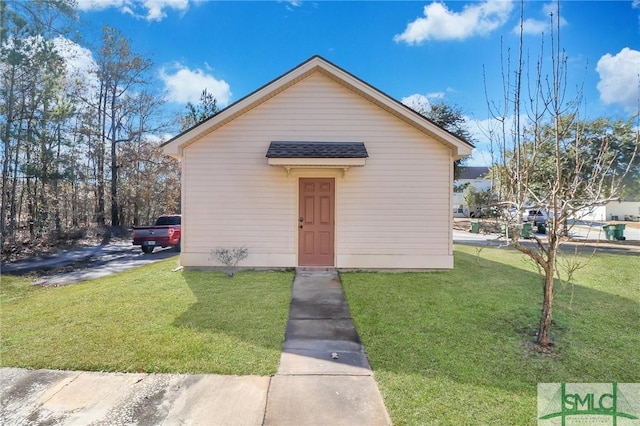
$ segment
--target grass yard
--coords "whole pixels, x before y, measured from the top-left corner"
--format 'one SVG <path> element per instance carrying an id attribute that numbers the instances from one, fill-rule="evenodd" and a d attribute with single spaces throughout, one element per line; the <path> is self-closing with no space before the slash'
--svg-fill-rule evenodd
<path id="1" fill-rule="evenodd" d="M 498 424 L 511 425 L 536 424 L 537 382 L 640 382 L 640 256 L 598 254 L 577 273 L 572 284 L 559 283 L 555 304 L 553 336 L 557 347 L 552 355 L 539 354 L 531 345 L 539 318 L 542 293 L 541 279 L 530 262 L 525 261 L 523 255 L 508 249 L 477 249 L 471 246 L 457 245 L 455 255 L 455 270 L 435 273 L 342 273 L 341 277 L 350 308 L 394 425 L 452 424 Z"/>
<path id="2" fill-rule="evenodd" d="M 207 373 L 238 375 L 271 375 L 277 371 L 283 337 L 285 332 L 294 273 L 241 272 L 229 280 L 224 273 L 190 271 L 170 272 L 177 266 L 176 257 L 161 262 L 85 283 L 54 288 L 34 287 L 26 278 L 2 276 L 0 319 L 1 323 L 0 358 L 2 366 L 101 371 Z"/>
<path id="3" fill-rule="evenodd" d="M 535 424 L 537 382 L 640 382 L 640 256 L 597 254 L 569 283 L 559 282 L 555 306 L 553 336 L 556 345 L 553 355 L 538 354 L 531 345 L 539 317 L 542 290 L 541 279 L 530 262 L 516 251 L 458 245 L 455 251 L 455 270 L 430 273 L 341 273 L 342 280 L 349 305 L 394 425 L 453 424 Z M 170 272 L 176 265 L 176 258 L 86 283 L 56 288 L 35 288 L 27 279 L 2 276 L 1 299 L 1 366 L 135 372 L 164 372 L 271 375 L 276 373 L 290 302 L 293 272 L 243 272 L 228 280 L 224 273 L 186 271 Z"/>

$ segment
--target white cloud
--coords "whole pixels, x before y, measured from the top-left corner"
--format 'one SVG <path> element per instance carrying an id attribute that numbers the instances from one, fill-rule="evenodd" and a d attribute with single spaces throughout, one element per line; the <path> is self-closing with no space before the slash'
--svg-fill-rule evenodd
<path id="1" fill-rule="evenodd" d="M 431 99 L 443 99 L 446 93 L 442 92 L 438 92 L 436 93 L 430 93 L 425 95 L 421 94 L 413 94 L 409 96 L 401 98 L 401 103 L 414 110 L 419 112 L 428 111 L 431 107 L 432 104 Z"/>
<path id="2" fill-rule="evenodd" d="M 481 167 L 491 167 L 495 163 L 494 159 L 489 151 L 484 150 L 481 148 L 474 148 L 470 157 L 466 161 L 464 165 L 470 167 L 474 166 Z"/>
<path id="3" fill-rule="evenodd" d="M 420 112 L 425 111 L 430 109 L 431 103 L 427 97 L 423 95 L 419 94 L 414 94 L 407 97 L 403 97 L 400 102 L 415 111 Z"/>
<path id="4" fill-rule="evenodd" d="M 558 14 L 557 4 L 553 3 L 548 3 L 542 6 L 542 13 L 545 17 L 545 19 L 538 19 L 528 18 L 523 21 L 523 34 L 532 35 L 539 35 L 545 32 L 549 32 L 552 24 L 554 27 L 554 32 L 557 25 L 557 20 Z M 518 24 L 513 28 L 512 33 L 515 34 L 520 34 L 520 25 Z M 567 25 L 568 23 L 561 15 L 559 23 L 561 27 Z M 553 22 L 551 21 L 551 17 L 553 17 Z"/>
<path id="5" fill-rule="evenodd" d="M 393 41 L 400 42 L 405 42 L 410 45 L 419 44 L 426 40 L 463 40 L 476 35 L 486 35 L 497 29 L 506 23 L 513 8 L 513 1 L 497 0 L 486 0 L 486 1 L 465 6 L 461 12 L 452 12 L 442 3 L 434 2 L 424 7 L 424 16 L 408 24 L 404 32 L 395 36 Z"/>
<path id="6" fill-rule="evenodd" d="M 475 147 L 468 165 L 486 166 L 490 166 L 501 161 L 501 151 L 505 149 L 510 150 L 513 145 L 513 134 L 515 126 L 514 116 L 507 116 L 502 120 L 495 118 L 477 119 L 473 117 L 465 116 L 465 121 Z M 520 123 L 525 126 L 529 126 L 531 124 L 527 114 L 520 116 Z"/>
<path id="7" fill-rule="evenodd" d="M 82 11 L 95 10 L 102 10 L 113 7 L 121 8 L 131 1 L 128 0 L 76 0 L 77 8 Z"/>
<path id="8" fill-rule="evenodd" d="M 596 70 L 600 76 L 600 80 L 597 85 L 601 100 L 606 104 L 617 104 L 621 106 L 626 110 L 630 112 L 635 112 L 638 107 L 638 98 L 640 95 L 640 51 L 635 50 L 625 47 L 619 53 L 614 56 L 608 53 L 601 57 L 596 66 Z"/>
<path id="9" fill-rule="evenodd" d="M 64 89 L 69 91 L 80 90 L 84 92 L 91 91 L 95 86 L 96 79 L 95 76 L 96 65 L 91 51 L 64 37 L 59 36 L 52 40 L 56 53 L 64 60 L 65 67 L 64 72 L 66 80 L 66 86 Z M 19 44 L 14 44 L 15 40 L 9 39 L 5 47 L 18 49 L 19 51 L 23 49 L 32 49 L 32 51 L 37 51 L 43 49 L 45 45 L 43 36 L 38 35 L 21 39 Z M 2 64 L 0 64 L 0 71 L 4 71 Z"/>
<path id="10" fill-rule="evenodd" d="M 426 94 L 426 97 L 429 99 L 444 99 L 445 97 L 445 92 L 434 92 Z M 447 91 L 452 91 L 452 89 L 447 89 Z"/>
<path id="11" fill-rule="evenodd" d="M 547 21 L 532 19 L 533 18 L 528 18 L 524 20 L 522 30 L 524 34 L 534 35 L 538 35 L 545 32 L 549 29 L 549 24 Z M 513 28 L 513 33 L 519 34 L 520 30 L 519 25 Z"/>
<path id="12" fill-rule="evenodd" d="M 97 67 L 93 55 L 91 51 L 64 37 L 56 37 L 53 41 L 57 51 L 65 60 L 67 88 L 68 91 L 82 93 L 87 99 L 91 98 L 93 94 L 97 92 L 99 85 L 96 73 Z"/>
<path id="13" fill-rule="evenodd" d="M 146 18 L 149 21 L 159 21 L 166 17 L 165 8 L 172 9 L 180 12 L 184 12 L 188 9 L 189 5 L 189 0 L 144 0 L 143 3 L 148 12 Z"/>
<path id="14" fill-rule="evenodd" d="M 86 74 L 96 69 L 96 64 L 91 51 L 64 37 L 58 37 L 53 40 L 56 50 L 66 59 L 67 72 L 76 71 Z"/>
<path id="15" fill-rule="evenodd" d="M 181 64 L 176 64 L 172 70 L 168 70 L 164 68 L 160 70 L 160 78 L 164 82 L 165 88 L 168 94 L 168 100 L 178 103 L 184 103 L 191 102 L 195 104 L 199 103 L 201 93 L 205 89 L 215 97 L 219 106 L 224 107 L 228 105 L 232 95 L 229 84 L 223 80 L 216 79 L 213 75 L 199 69 L 192 70 Z"/>
<path id="16" fill-rule="evenodd" d="M 131 15 L 149 21 L 160 21 L 167 16 L 166 9 L 172 9 L 179 12 L 187 12 L 191 0 L 77 0 L 77 6 L 80 11 L 103 10 L 110 8 L 116 8 L 122 13 Z"/>
<path id="17" fill-rule="evenodd" d="M 170 133 L 156 134 L 148 133 L 144 136 L 146 141 L 152 144 L 158 145 L 165 142 L 169 140 L 175 136 L 175 134 Z"/>

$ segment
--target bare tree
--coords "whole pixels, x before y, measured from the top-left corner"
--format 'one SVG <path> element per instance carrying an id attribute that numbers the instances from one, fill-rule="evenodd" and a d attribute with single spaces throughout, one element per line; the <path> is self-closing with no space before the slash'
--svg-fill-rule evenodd
<path id="1" fill-rule="evenodd" d="M 102 36 L 102 43 L 98 57 L 98 77 L 100 84 L 98 107 L 100 126 L 100 150 L 108 145 L 110 154 L 110 192 L 111 226 L 120 227 L 120 212 L 118 192 L 118 144 L 132 141 L 137 135 L 127 132 L 126 120 L 131 113 L 131 99 L 136 96 L 132 91 L 146 84 L 145 73 L 151 68 L 151 62 L 138 54 L 132 52 L 129 41 L 116 29 L 104 26 Z M 99 173 L 103 171 L 103 158 L 99 156 Z M 99 210 L 104 211 L 104 200 L 99 205 Z M 105 189 L 99 188 L 99 198 Z"/>
<path id="2" fill-rule="evenodd" d="M 14 239 L 18 224 L 16 218 L 20 206 L 21 184 L 26 178 L 30 191 L 26 191 L 31 214 L 30 225 L 32 236 L 40 231 L 46 220 L 45 214 L 48 210 L 41 189 L 46 186 L 55 166 L 55 155 L 52 159 L 48 135 L 55 129 L 53 122 L 59 119 L 57 97 L 61 72 L 61 61 L 51 42 L 51 37 L 59 33 L 59 23 L 67 23 L 74 13 L 71 0 L 25 2 L 0 0 L 0 137 L 2 141 L 2 193 L 0 205 L 0 232 L 4 238 Z M 35 199 L 40 193 L 40 203 Z"/>
<path id="3" fill-rule="evenodd" d="M 120 150 L 121 216 L 122 223 L 129 223 L 135 225 L 152 223 L 158 216 L 165 213 L 174 214 L 180 211 L 179 205 L 180 199 L 180 165 L 176 160 L 164 155 L 160 146 L 161 141 L 156 135 L 165 133 L 169 126 L 158 115 L 165 101 L 161 96 L 143 92 L 136 96 L 131 105 L 133 114 L 127 119 L 125 126 L 125 133 L 132 136 L 131 143 L 123 144 Z"/>
<path id="4" fill-rule="evenodd" d="M 531 64 L 525 54 L 523 39 L 524 4 L 521 0 L 520 35 L 517 57 L 513 64 L 510 53 L 503 65 L 503 83 L 504 97 L 502 102 L 487 101 L 491 116 L 499 126 L 490 133 L 494 147 L 494 174 L 498 180 L 500 196 L 506 206 L 515 206 L 521 213 L 527 206 L 547 211 L 549 219 L 546 239 L 534 235 L 535 246 L 521 243 L 518 231 L 511 234 L 510 244 L 533 260 L 543 273 L 543 298 L 541 315 L 536 341 L 540 348 L 547 349 L 553 344 L 550 335 L 552 321 L 554 294 L 554 279 L 558 270 L 558 251 L 567 228 L 582 211 L 618 198 L 621 192 L 624 179 L 634 163 L 640 142 L 637 128 L 625 145 L 626 155 L 621 155 L 621 147 L 615 145 L 613 135 L 590 132 L 586 121 L 579 119 L 582 102 L 581 88 L 573 96 L 568 93 L 567 57 L 562 47 L 560 36 L 560 3 L 557 2 L 556 13 L 550 16 L 549 52 L 545 53 L 543 39 L 542 52 L 535 63 Z M 522 213 L 511 217 L 512 225 L 522 226 Z"/>

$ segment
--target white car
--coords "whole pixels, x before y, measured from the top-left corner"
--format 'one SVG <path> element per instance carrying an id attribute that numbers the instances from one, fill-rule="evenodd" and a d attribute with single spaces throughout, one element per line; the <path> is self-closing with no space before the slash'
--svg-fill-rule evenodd
<path id="1" fill-rule="evenodd" d="M 533 222 L 534 227 L 535 226 L 540 223 L 545 223 L 548 221 L 548 217 L 547 213 L 543 210 L 535 209 L 528 209 L 523 212 L 523 222 Z"/>

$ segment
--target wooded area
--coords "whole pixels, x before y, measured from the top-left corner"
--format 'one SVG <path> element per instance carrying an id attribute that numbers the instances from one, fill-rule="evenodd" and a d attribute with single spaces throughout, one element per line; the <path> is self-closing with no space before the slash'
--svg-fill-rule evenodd
<path id="1" fill-rule="evenodd" d="M 176 161 L 162 154 L 160 145 L 165 135 L 176 132 L 180 120 L 165 111 L 162 93 L 152 92 L 151 61 L 134 52 L 130 42 L 114 28 L 103 27 L 100 44 L 94 48 L 95 68 L 87 75 L 71 75 L 61 52 L 62 34 L 72 34 L 71 28 L 75 24 L 73 4 L 69 0 L 24 2 L 1 0 L 0 5 L 0 133 L 2 141 L 2 196 L 0 210 L 0 229 L 4 246 L 46 238 L 50 240 L 91 229 L 103 235 L 122 234 L 132 225 L 152 223 L 159 214 L 180 212 L 180 166 Z"/>

